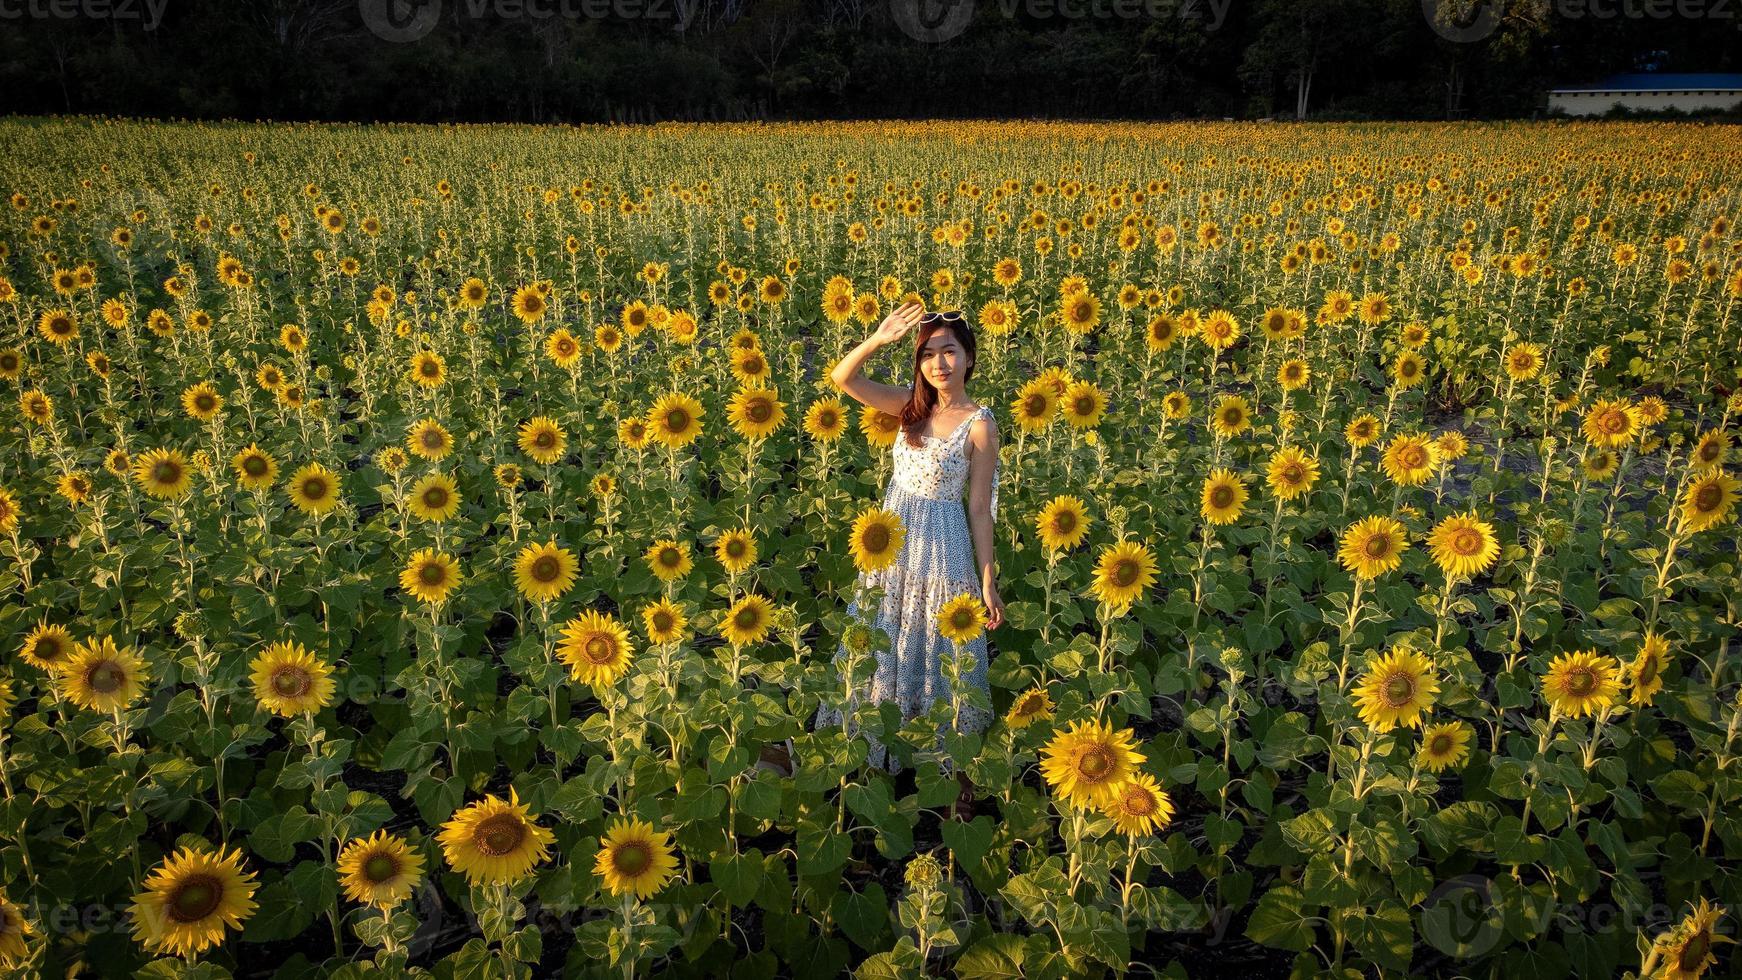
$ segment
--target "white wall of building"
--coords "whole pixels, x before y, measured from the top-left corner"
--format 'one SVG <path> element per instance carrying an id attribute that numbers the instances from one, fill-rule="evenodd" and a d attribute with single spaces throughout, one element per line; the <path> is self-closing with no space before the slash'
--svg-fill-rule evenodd
<path id="1" fill-rule="evenodd" d="M 1687 111 L 1732 109 L 1742 103 L 1742 92 L 1705 90 L 1673 92 L 1631 91 L 1554 91 L 1549 94 L 1549 108 L 1577 116 L 1600 115 L 1619 105 L 1633 110 L 1659 111 L 1671 109 Z"/>

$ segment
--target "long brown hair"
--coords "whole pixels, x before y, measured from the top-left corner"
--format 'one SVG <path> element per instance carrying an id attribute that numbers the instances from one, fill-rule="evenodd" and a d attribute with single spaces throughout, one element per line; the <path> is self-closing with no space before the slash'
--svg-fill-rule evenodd
<path id="1" fill-rule="evenodd" d="M 913 372 L 912 392 L 899 417 L 909 445 L 916 448 L 923 445 L 921 430 L 934 413 L 938 402 L 937 389 L 922 375 L 920 364 L 925 347 L 931 337 L 942 330 L 950 330 L 969 359 L 963 375 L 964 386 L 972 378 L 977 359 L 977 344 L 971 327 L 966 317 L 959 316 L 934 319 L 920 326 L 917 335 L 912 364 Z"/>

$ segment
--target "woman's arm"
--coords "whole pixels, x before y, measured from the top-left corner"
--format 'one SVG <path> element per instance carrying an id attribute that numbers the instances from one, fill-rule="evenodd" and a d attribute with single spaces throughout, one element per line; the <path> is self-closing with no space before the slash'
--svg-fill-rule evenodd
<path id="1" fill-rule="evenodd" d="M 843 391 L 860 402 L 890 415 L 899 415 L 909 399 L 911 393 L 906 388 L 878 383 L 863 377 L 860 372 L 864 362 L 881 347 L 899 340 L 918 322 L 924 306 L 916 302 L 910 302 L 892 312 L 884 319 L 875 332 L 841 359 L 831 371 L 831 380 Z"/>
<path id="2" fill-rule="evenodd" d="M 996 586 L 995 561 L 995 531 L 990 507 L 994 472 L 998 462 L 999 438 L 996 423 L 990 418 L 980 418 L 971 423 L 968 435 L 970 468 L 968 516 L 971 536 L 977 559 L 981 581 L 982 597 L 988 609 L 988 629 L 996 629 L 1003 621 L 1004 607 Z"/>

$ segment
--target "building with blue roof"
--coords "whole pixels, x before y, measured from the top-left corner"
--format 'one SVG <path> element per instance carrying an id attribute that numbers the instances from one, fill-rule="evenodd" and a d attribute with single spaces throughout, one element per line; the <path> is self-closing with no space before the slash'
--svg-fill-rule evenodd
<path id="1" fill-rule="evenodd" d="M 1612 75 L 1597 82 L 1551 89 L 1548 95 L 1548 109 L 1575 116 L 1601 115 L 1617 107 L 1647 111 L 1678 110 L 1682 111 L 1729 110 L 1742 105 L 1742 74 L 1726 73 L 1629 73 Z"/>

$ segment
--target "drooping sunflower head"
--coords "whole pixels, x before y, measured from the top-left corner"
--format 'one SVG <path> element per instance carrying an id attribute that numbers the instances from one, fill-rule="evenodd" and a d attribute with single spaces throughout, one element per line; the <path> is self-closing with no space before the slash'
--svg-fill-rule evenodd
<path id="1" fill-rule="evenodd" d="M 643 608 L 642 615 L 645 628 L 651 643 L 661 645 L 679 642 L 684 636 L 687 619 L 681 607 L 674 603 L 669 598 L 662 598 Z"/>
<path id="2" fill-rule="evenodd" d="M 7 489 L 0 487 L 0 533 L 9 533 L 17 529 L 19 523 L 20 507 L 15 496 Z"/>
<path id="3" fill-rule="evenodd" d="M 1401 563 L 1401 556 L 1409 547 L 1406 530 L 1402 523 L 1388 516 L 1374 515 L 1356 522 L 1345 531 L 1340 542 L 1339 557 L 1344 567 L 1360 579 L 1373 579 L 1398 567 Z"/>
<path id="4" fill-rule="evenodd" d="M 773 433 L 785 419 L 784 405 L 773 390 L 756 387 L 742 387 L 734 394 L 728 405 L 728 418 L 735 431 L 745 439 L 765 438 Z"/>
<path id="5" fill-rule="evenodd" d="M 1243 479 L 1231 470 L 1219 468 L 1212 471 L 1203 482 L 1201 497 L 1201 514 L 1207 522 L 1217 525 L 1226 525 L 1238 520 L 1250 495 Z"/>
<path id="6" fill-rule="evenodd" d="M 69 633 L 64 627 L 50 624 L 44 619 L 26 636 L 19 655 L 29 664 L 39 669 L 52 674 L 60 672 L 70 663 L 77 652 L 77 646 Z"/>
<path id="7" fill-rule="evenodd" d="M 1632 704 L 1641 706 L 1651 704 L 1655 694 L 1664 687 L 1663 674 L 1672 657 L 1670 644 L 1665 637 L 1649 630 L 1643 638 L 1640 649 L 1627 669 L 1627 678 L 1630 686 L 1629 699 Z"/>
<path id="8" fill-rule="evenodd" d="M 1039 687 L 1034 687 L 1017 696 L 1005 716 L 1006 724 L 1013 729 L 1023 729 L 1035 723 L 1052 717 L 1055 705 L 1046 689 Z"/>
<path id="9" fill-rule="evenodd" d="M 1680 514 L 1683 527 L 1691 532 L 1701 532 L 1720 525 L 1728 519 L 1737 499 L 1738 481 L 1717 469 L 1709 469 L 1691 481 L 1685 490 L 1681 501 Z"/>
<path id="10" fill-rule="evenodd" d="M 845 406 L 837 398 L 829 397 L 814 402 L 807 410 L 804 423 L 804 429 L 812 438 L 822 442 L 833 442 L 843 435 L 847 426 L 847 418 Z"/>
<path id="11" fill-rule="evenodd" d="M 1273 454 L 1267 469 L 1267 482 L 1273 494 L 1281 501 L 1292 501 L 1309 493 L 1319 478 L 1320 472 L 1318 459 L 1296 446 L 1290 445 Z"/>
<path id="12" fill-rule="evenodd" d="M 1147 758 L 1135 749 L 1133 732 L 1129 729 L 1116 730 L 1099 720 L 1072 721 L 1067 730 L 1054 735 L 1044 750 L 1041 765 L 1042 773 L 1057 797 L 1069 805 L 1079 807 L 1095 807 L 1113 798 L 1137 771 L 1137 766 Z"/>
<path id="13" fill-rule="evenodd" d="M 627 630 L 616 618 L 590 608 L 564 626 L 558 646 L 558 656 L 569 666 L 573 679 L 597 689 L 608 688 L 629 669 L 633 652 Z"/>
<path id="14" fill-rule="evenodd" d="M 187 494 L 191 486 L 191 471 L 185 456 L 179 450 L 158 448 L 141 453 L 133 465 L 133 474 L 136 481 L 147 494 L 160 499 L 176 499 Z"/>
<path id="15" fill-rule="evenodd" d="M 636 818 L 616 819 L 603 837 L 595 862 L 595 871 L 603 880 L 605 887 L 615 896 L 631 895 L 644 901 L 661 890 L 677 870 L 678 862 L 667 832 L 654 830 L 652 825 Z"/>
<path id="16" fill-rule="evenodd" d="M 408 506 L 413 515 L 422 521 L 441 522 L 451 518 L 457 514 L 461 500 L 455 481 L 445 474 L 431 473 L 419 479 L 409 491 Z"/>
<path id="17" fill-rule="evenodd" d="M 1139 599 L 1150 585 L 1156 581 L 1158 567 L 1155 557 L 1148 547 L 1135 541 L 1124 541 L 1103 549 L 1096 566 L 1091 590 L 1097 599 L 1116 609 L 1123 609 Z"/>
<path id="18" fill-rule="evenodd" d="M 1100 812 L 1112 819 L 1121 832 L 1132 837 L 1146 836 L 1169 825 L 1174 812 L 1174 806 L 1168 794 L 1150 774 L 1138 771 L 1100 804 Z"/>
<path id="19" fill-rule="evenodd" d="M 547 858 L 555 839 L 553 833 L 537 824 L 525 805 L 518 800 L 517 790 L 511 789 L 510 799 L 506 801 L 492 795 L 459 811 L 443 825 L 438 837 L 449 865 L 473 884 L 508 884 L 521 880 L 538 864 Z"/>
<path id="20" fill-rule="evenodd" d="M 0 895 L 0 964 L 12 967 L 22 966 L 29 956 L 28 938 L 37 933 L 36 927 L 25 917 L 24 910 L 4 895 Z"/>
<path id="21" fill-rule="evenodd" d="M 749 568 L 757 560 L 757 550 L 754 538 L 748 528 L 742 528 L 727 531 L 721 534 L 715 544 L 715 557 L 730 574 L 740 574 Z"/>
<path id="22" fill-rule="evenodd" d="M 232 466 L 239 484 L 244 488 L 257 490 L 270 488 L 275 480 L 278 470 L 277 464 L 274 458 L 255 444 L 251 444 L 232 457 Z"/>
<path id="23" fill-rule="evenodd" d="M 1431 663 L 1426 657 L 1405 648 L 1399 648 L 1373 661 L 1354 691 L 1361 719 L 1375 731 L 1382 733 L 1399 726 L 1414 728 L 1421 724 L 1422 713 L 1432 706 L 1440 687 Z"/>
<path id="24" fill-rule="evenodd" d="M 306 464 L 290 477 L 287 487 L 292 504 L 304 513 L 313 516 L 324 515 L 337 507 L 340 501 L 340 480 L 338 474 L 317 462 Z"/>
<path id="25" fill-rule="evenodd" d="M 578 561 L 572 552 L 558 546 L 553 539 L 544 543 L 533 543 L 521 548 L 516 557 L 514 567 L 514 580 L 517 591 L 530 601 L 541 603 L 551 602 L 565 594 L 572 586 L 578 574 Z"/>
<path id="26" fill-rule="evenodd" d="M 401 837 L 378 829 L 371 837 L 352 839 L 338 855 L 336 869 L 342 889 L 349 900 L 391 910 L 407 900 L 422 880 L 425 864 L 424 856 Z"/>
<path id="27" fill-rule="evenodd" d="M 774 607 L 770 601 L 757 593 L 747 593 L 731 606 L 720 620 L 719 633 L 730 645 L 743 646 L 759 643 L 768 633 L 772 626 Z"/>
<path id="28" fill-rule="evenodd" d="M 648 428 L 653 438 L 673 449 L 681 448 L 697 438 L 701 432 L 701 419 L 704 413 L 701 403 L 687 394 L 673 392 L 660 397 L 649 411 L 647 419 Z"/>
<path id="29" fill-rule="evenodd" d="M 329 666 L 295 641 L 281 641 L 270 645 L 251 663 L 251 678 L 256 698 L 261 706 L 282 717 L 288 718 L 317 711 L 331 703 L 336 686 Z"/>
<path id="30" fill-rule="evenodd" d="M 548 465 L 560 459 L 566 446 L 566 436 L 561 427 L 553 420 L 545 416 L 536 416 L 519 428 L 518 443 L 521 450 L 538 463 Z"/>
<path id="31" fill-rule="evenodd" d="M 134 896 L 132 908 L 132 930 L 136 940 L 156 951 L 186 957 L 221 943 L 227 929 L 239 929 L 257 908 L 252 896 L 257 888 L 254 874 L 243 867 L 241 850 L 215 851 L 184 847 L 157 867 L 143 882 L 144 891 Z"/>
<path id="32" fill-rule="evenodd" d="M 461 575 L 456 559 L 433 549 L 422 549 L 414 553 L 400 574 L 400 585 L 404 591 L 423 602 L 440 605 L 460 582 Z"/>
<path id="33" fill-rule="evenodd" d="M 1449 579 L 1466 579 L 1485 571 L 1495 563 L 1500 549 L 1493 526 L 1479 519 L 1472 513 L 1449 516 L 1438 523 L 1429 534 L 1427 542 L 1434 561 Z"/>
<path id="34" fill-rule="evenodd" d="M 1612 657 L 1597 654 L 1595 650 L 1564 653 L 1554 659 L 1542 679 L 1543 694 L 1553 710 L 1566 717 L 1576 718 L 1593 714 L 1610 706 L 1620 690 L 1618 662 Z"/>
<path id="35" fill-rule="evenodd" d="M 1461 765 L 1467 760 L 1474 732 L 1467 722 L 1459 721 L 1427 725 L 1423 730 L 1417 757 L 1421 766 L 1431 772 L 1438 772 Z"/>
<path id="36" fill-rule="evenodd" d="M 78 645 L 74 654 L 57 673 L 56 681 L 63 696 L 85 709 L 107 714 L 124 709 L 144 692 L 147 664 L 131 647 L 118 648 L 110 637 L 102 636 Z"/>
<path id="37" fill-rule="evenodd" d="M 905 539 L 905 531 L 900 518 L 894 511 L 872 506 L 861 512 L 855 520 L 851 530 L 850 547 L 856 566 L 862 572 L 877 573 L 892 564 L 901 553 Z"/>
<path id="38" fill-rule="evenodd" d="M 984 630 L 988 619 L 987 609 L 978 597 L 968 593 L 963 593 L 948 600 L 940 606 L 937 615 L 938 632 L 945 638 L 957 644 L 965 644 L 980 636 Z"/>
<path id="39" fill-rule="evenodd" d="M 1049 553 L 1069 550 L 1081 542 L 1087 534 L 1091 522 L 1084 503 L 1079 497 L 1061 495 L 1055 497 L 1044 506 L 1036 518 L 1036 527 L 1042 545 Z"/>
<path id="40" fill-rule="evenodd" d="M 1660 965 L 1653 980 L 1696 980 L 1717 962 L 1713 947 L 1719 944 L 1732 943 L 1736 940 L 1715 931 L 1725 914 L 1723 906 L 1710 904 L 1702 896 L 1686 916 L 1670 931 L 1654 940 L 1652 951 Z"/>
<path id="41" fill-rule="evenodd" d="M 1224 395 L 1217 403 L 1211 414 L 1211 426 L 1216 435 L 1221 438 L 1232 438 L 1251 427 L 1251 410 L 1250 405 L 1245 398 L 1239 395 Z"/>

